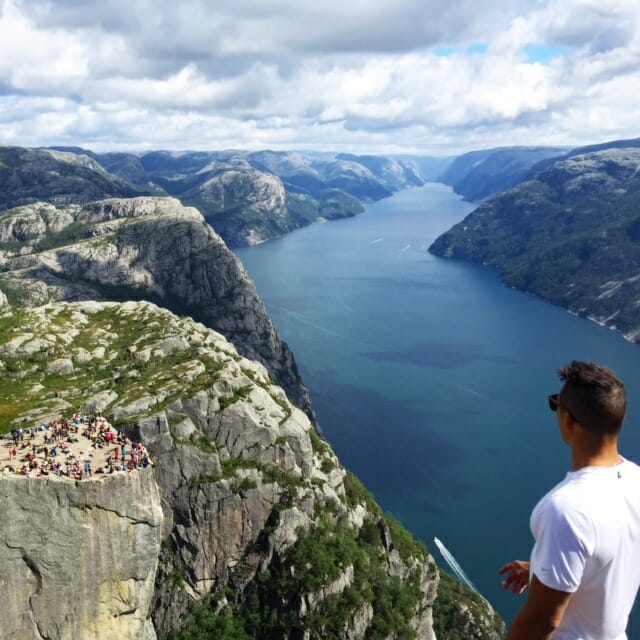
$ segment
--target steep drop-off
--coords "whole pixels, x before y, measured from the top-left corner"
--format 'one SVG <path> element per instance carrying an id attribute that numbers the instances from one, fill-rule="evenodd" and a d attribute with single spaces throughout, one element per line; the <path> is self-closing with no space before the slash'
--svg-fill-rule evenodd
<path id="1" fill-rule="evenodd" d="M 157 484 L 150 469 L 126 475 L 120 474 L 80 483 L 58 478 L 25 478 L 5 473 L 0 476 L 0 596 L 2 603 L 0 637 L 7 640 L 46 639 L 154 640 L 156 636 L 149 615 L 159 557 L 163 517 Z"/>
<path id="2" fill-rule="evenodd" d="M 38 305 L 55 300 L 108 300 L 149 299 L 177 312 L 190 315 L 224 334 L 237 345 L 243 355 L 263 362 L 295 403 L 312 415 L 308 394 L 300 379 L 293 356 L 272 325 L 252 283 L 240 263 L 196 210 L 182 206 L 177 200 L 169 198 L 136 198 L 107 200 L 58 208 L 50 204 L 40 203 L 0 212 L 0 287 L 11 301 L 24 305 Z"/>
<path id="3" fill-rule="evenodd" d="M 146 616 L 150 615 L 159 637 L 195 628 L 209 638 L 225 638 L 231 624 L 237 637 L 258 638 L 433 638 L 432 608 L 439 574 L 429 554 L 396 523 L 388 520 L 354 477 L 346 473 L 325 441 L 318 436 L 304 413 L 292 406 L 262 365 L 242 358 L 222 336 L 188 318 L 180 318 L 147 302 L 108 303 L 78 302 L 23 309 L 5 305 L 0 313 L 0 362 L 4 373 L 0 391 L 3 426 L 30 424 L 73 412 L 77 408 L 101 411 L 133 439 L 144 443 L 155 461 L 155 469 L 82 481 L 10 477 L 0 480 L 4 512 L 0 550 L 21 580 L 0 579 L 0 595 L 17 606 L 12 629 L 39 628 L 43 638 L 108 638 L 130 620 L 129 637 L 154 637 Z M 481 638 L 496 639 L 495 616 L 486 605 L 488 627 L 475 628 Z M 51 374 L 50 363 L 67 358 L 71 364 Z M 116 616 L 113 629 L 101 632 L 104 616 Z M 62 582 L 59 594 L 49 595 L 57 574 Z M 164 518 L 159 514 L 156 482 L 159 487 Z M 149 585 L 156 577 L 151 606 Z M 64 572 L 57 564 L 71 561 Z M 78 613 L 68 621 L 67 611 Z"/>

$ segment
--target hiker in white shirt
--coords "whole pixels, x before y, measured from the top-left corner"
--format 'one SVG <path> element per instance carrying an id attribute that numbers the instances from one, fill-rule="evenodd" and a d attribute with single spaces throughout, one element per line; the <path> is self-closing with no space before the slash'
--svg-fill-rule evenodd
<path id="1" fill-rule="evenodd" d="M 506 640 L 625 640 L 627 623 L 640 583 L 640 467 L 622 457 L 618 451 L 618 438 L 627 407 L 623 383 L 610 370 L 591 363 L 574 361 L 559 371 L 563 386 L 560 393 L 549 396 L 549 406 L 556 414 L 561 436 L 572 452 L 572 470 L 565 479 L 544 496 L 533 510 L 530 523 L 535 542 L 530 562 L 514 561 L 501 568 L 504 588 L 520 594 L 530 587 L 526 602 L 509 629 Z"/>

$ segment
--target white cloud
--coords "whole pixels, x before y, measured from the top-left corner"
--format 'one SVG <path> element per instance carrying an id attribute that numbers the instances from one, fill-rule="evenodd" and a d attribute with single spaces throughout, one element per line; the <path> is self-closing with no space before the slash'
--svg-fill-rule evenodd
<path id="1" fill-rule="evenodd" d="M 77 144 L 100 149 L 149 148 L 318 148 L 361 151 L 459 152 L 464 149 L 513 144 L 578 144 L 639 135 L 636 118 L 640 104 L 633 87 L 640 86 L 640 6 L 636 0 L 581 0 L 513 1 L 387 0 L 328 0 L 322 4 L 283 0 L 266 3 L 257 0 L 164 2 L 147 0 L 80 1 L 0 0 L 0 141 L 26 145 Z M 531 62 L 527 47 L 564 47 L 547 63 Z M 488 45 L 484 54 L 466 52 L 466 47 L 480 43 Z M 435 48 L 453 47 L 451 55 L 436 55 Z"/>

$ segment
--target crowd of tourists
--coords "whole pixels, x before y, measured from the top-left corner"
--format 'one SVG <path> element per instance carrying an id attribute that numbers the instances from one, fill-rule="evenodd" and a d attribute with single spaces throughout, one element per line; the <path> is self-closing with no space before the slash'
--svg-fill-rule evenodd
<path id="1" fill-rule="evenodd" d="M 0 452 L 0 464 L 4 473 L 15 473 L 22 476 L 41 477 L 52 475 L 80 480 L 87 479 L 97 475 L 136 471 L 154 465 L 142 443 L 134 443 L 101 416 L 79 414 L 49 423 L 41 423 L 29 428 L 16 428 L 4 436 Z"/>

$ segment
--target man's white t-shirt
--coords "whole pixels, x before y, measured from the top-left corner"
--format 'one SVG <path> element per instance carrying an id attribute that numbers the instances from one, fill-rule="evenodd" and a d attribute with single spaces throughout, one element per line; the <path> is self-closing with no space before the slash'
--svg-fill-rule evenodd
<path id="1" fill-rule="evenodd" d="M 533 511 L 530 523 L 535 542 L 531 557 L 531 572 L 545 585 L 556 590 L 573 593 L 559 627 L 553 636 L 554 640 L 625 640 L 628 619 L 640 582 L 640 467 L 624 459 L 621 464 L 611 467 L 587 467 L 567 474 L 566 478 L 541 499 Z"/>

